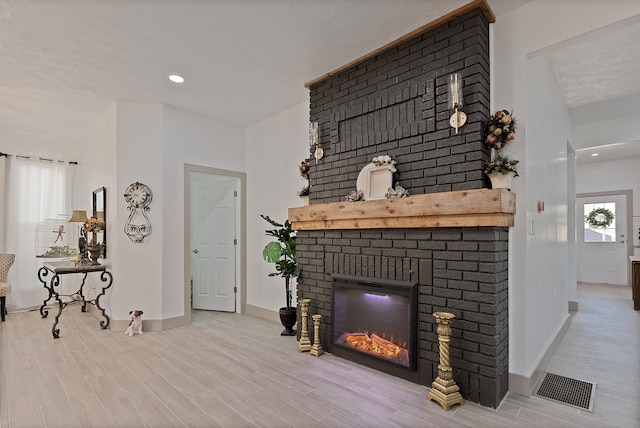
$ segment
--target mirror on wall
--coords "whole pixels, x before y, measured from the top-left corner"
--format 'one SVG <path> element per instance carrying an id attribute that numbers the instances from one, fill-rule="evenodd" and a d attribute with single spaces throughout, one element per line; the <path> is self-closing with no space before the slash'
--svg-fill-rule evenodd
<path id="1" fill-rule="evenodd" d="M 103 220 L 106 224 L 107 220 L 106 207 L 106 187 L 101 187 L 93 191 L 93 216 Z M 107 258 L 107 246 L 106 229 L 98 233 L 98 241 L 104 244 L 102 251 L 101 258 Z"/>

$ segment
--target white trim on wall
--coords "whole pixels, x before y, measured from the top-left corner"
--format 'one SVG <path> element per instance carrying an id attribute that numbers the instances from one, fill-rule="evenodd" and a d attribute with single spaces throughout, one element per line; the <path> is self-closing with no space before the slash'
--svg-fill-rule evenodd
<path id="1" fill-rule="evenodd" d="M 236 271 L 240 286 L 239 297 L 240 302 L 238 313 L 246 313 L 247 291 L 247 238 L 246 225 L 247 221 L 246 208 L 246 173 L 185 163 L 184 168 L 184 284 L 184 316 L 185 324 L 191 324 L 191 265 L 190 261 L 191 245 L 191 215 L 190 211 L 191 205 L 191 183 L 190 176 L 192 172 L 196 172 L 235 178 L 239 179 L 240 185 L 239 204 L 238 211 L 240 219 L 238 245 L 239 258 L 236 262 Z"/>
<path id="2" fill-rule="evenodd" d="M 580 193 L 576 195 L 576 199 L 594 197 L 621 195 L 625 196 L 626 202 L 626 209 L 627 221 L 626 230 L 629 232 L 625 234 L 626 252 L 626 257 L 633 255 L 633 240 L 631 235 L 634 233 L 633 228 L 633 189 L 626 189 L 624 190 L 614 190 L 598 192 Z M 627 286 L 631 286 L 632 275 L 631 268 L 631 263 L 628 263 L 627 282 Z"/>

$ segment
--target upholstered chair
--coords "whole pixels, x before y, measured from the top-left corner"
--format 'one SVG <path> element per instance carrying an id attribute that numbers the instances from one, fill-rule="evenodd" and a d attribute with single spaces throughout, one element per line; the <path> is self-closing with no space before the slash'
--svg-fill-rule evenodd
<path id="1" fill-rule="evenodd" d="M 5 320 L 5 311 L 6 313 L 5 304 L 6 296 L 10 293 L 11 287 L 9 283 L 7 283 L 7 278 L 10 267 L 12 266 L 15 260 L 15 254 L 0 254 L 0 309 L 1 319 L 3 323 Z"/>

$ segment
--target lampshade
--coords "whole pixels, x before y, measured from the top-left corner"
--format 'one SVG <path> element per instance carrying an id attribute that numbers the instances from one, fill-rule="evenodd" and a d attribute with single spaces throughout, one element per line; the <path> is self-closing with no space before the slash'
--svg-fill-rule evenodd
<path id="1" fill-rule="evenodd" d="M 87 221 L 88 221 L 86 210 L 74 210 L 72 216 L 69 220 L 68 222 L 74 222 L 83 223 Z"/>

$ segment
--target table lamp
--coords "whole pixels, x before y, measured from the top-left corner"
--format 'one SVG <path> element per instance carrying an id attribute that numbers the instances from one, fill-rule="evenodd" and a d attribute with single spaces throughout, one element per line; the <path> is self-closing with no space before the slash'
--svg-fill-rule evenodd
<path id="1" fill-rule="evenodd" d="M 86 210 L 74 210 L 69 222 L 78 223 L 83 223 L 78 225 L 79 230 L 78 251 L 78 257 L 75 265 L 81 265 L 88 264 L 90 260 L 87 253 L 87 244 L 86 233 L 83 225 L 88 219 L 87 215 Z"/>

